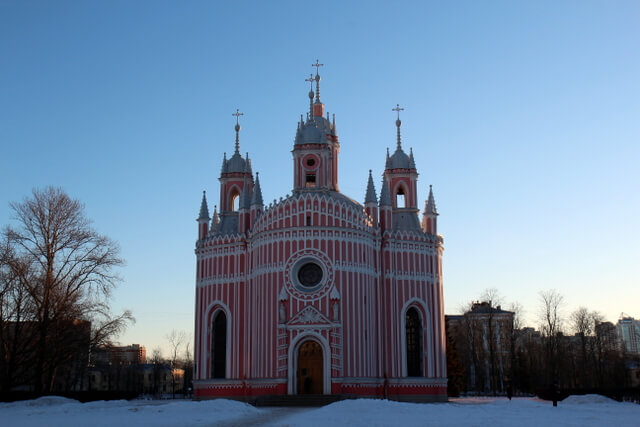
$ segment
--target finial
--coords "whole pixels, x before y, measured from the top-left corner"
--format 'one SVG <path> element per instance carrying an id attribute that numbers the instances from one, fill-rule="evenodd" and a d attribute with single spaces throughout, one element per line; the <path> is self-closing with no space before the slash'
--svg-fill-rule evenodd
<path id="1" fill-rule="evenodd" d="M 372 172 L 371 168 L 370 170 L 369 168 L 369 173 L 366 193 L 365 196 L 365 204 L 369 203 L 373 203 L 377 204 L 378 202 L 373 181 Z"/>
<path id="2" fill-rule="evenodd" d="M 319 63 L 319 60 L 317 59 L 315 64 L 312 64 L 312 66 L 316 67 L 316 74 L 315 78 L 316 84 L 316 102 L 320 103 L 320 92 L 319 85 L 321 78 L 319 74 L 319 67 L 324 66 L 324 64 Z"/>
<path id="3" fill-rule="evenodd" d="M 236 117 L 236 121 L 235 130 L 236 134 L 235 147 L 235 152 L 239 154 L 239 132 L 241 128 L 239 124 L 239 117 L 244 115 L 244 113 L 240 112 L 239 109 L 236 109 L 236 112 L 231 115 L 235 117 Z"/>
<path id="4" fill-rule="evenodd" d="M 198 220 L 202 220 L 206 219 L 208 222 L 209 218 L 209 214 L 206 197 L 206 191 L 203 191 L 203 193 L 201 205 Z"/>
<path id="5" fill-rule="evenodd" d="M 305 81 L 310 82 L 310 90 L 308 94 L 308 96 L 310 100 L 310 108 L 311 116 L 313 116 L 313 102 L 314 94 L 313 87 L 313 83 L 315 80 L 312 74 L 311 73 L 309 78 L 305 79 Z"/>
<path id="6" fill-rule="evenodd" d="M 397 113 L 396 128 L 397 126 L 397 148 L 401 150 L 401 139 L 400 128 L 401 124 L 400 115 L 400 111 L 404 111 L 404 108 L 401 108 L 398 103 L 396 106 L 397 107 L 392 109 L 392 111 L 396 111 Z"/>

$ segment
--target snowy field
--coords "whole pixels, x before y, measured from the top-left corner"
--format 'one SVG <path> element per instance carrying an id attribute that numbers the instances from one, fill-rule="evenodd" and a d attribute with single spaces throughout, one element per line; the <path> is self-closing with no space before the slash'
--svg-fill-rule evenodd
<path id="1" fill-rule="evenodd" d="M 342 401 L 320 408 L 255 408 L 247 404 L 226 400 L 198 402 L 186 401 L 120 401 L 81 403 L 73 400 L 57 397 L 46 397 L 29 401 L 10 403 L 0 403 L 0 426 L 36 426 L 111 426 L 247 426 L 252 425 L 275 426 L 510 426 L 522 427 L 527 426 L 612 426 L 617 427 L 640 426 L 640 405 L 629 403 L 621 403 L 596 395 L 568 397 L 555 408 L 551 403 L 534 399 L 469 398 L 453 399 L 450 403 L 432 404 L 416 404 L 366 399 Z"/>

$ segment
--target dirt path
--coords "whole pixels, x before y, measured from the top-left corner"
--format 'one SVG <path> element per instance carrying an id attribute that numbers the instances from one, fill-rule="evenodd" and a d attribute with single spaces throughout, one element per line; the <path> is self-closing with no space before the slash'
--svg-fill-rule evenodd
<path id="1" fill-rule="evenodd" d="M 232 421 L 216 423 L 212 426 L 219 427 L 234 427 L 257 426 L 265 427 L 270 426 L 274 423 L 288 416 L 316 409 L 318 408 L 296 407 L 275 407 L 273 408 L 260 408 L 262 412 L 258 414 L 248 417 Z"/>

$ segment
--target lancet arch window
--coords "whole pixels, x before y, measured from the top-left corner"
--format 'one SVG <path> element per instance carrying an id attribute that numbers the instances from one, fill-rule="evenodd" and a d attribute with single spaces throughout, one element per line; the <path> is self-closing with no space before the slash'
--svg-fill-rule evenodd
<path id="1" fill-rule="evenodd" d="M 405 208 L 406 206 L 406 199 L 407 195 L 405 189 L 403 185 L 399 185 L 396 192 L 396 207 L 399 208 Z"/>
<path id="2" fill-rule="evenodd" d="M 211 334 L 211 374 L 212 378 L 226 378 L 227 331 L 227 318 L 223 310 L 219 310 L 214 316 L 212 323 Z"/>
<path id="3" fill-rule="evenodd" d="M 422 332 L 422 324 L 419 312 L 415 307 L 411 307 L 406 311 L 405 322 L 407 376 L 412 377 L 423 376 L 423 369 L 422 365 L 423 357 Z"/>
<path id="4" fill-rule="evenodd" d="M 234 186 L 230 193 L 229 200 L 229 207 L 231 211 L 237 212 L 239 209 L 240 194 L 237 188 L 235 187 Z"/>

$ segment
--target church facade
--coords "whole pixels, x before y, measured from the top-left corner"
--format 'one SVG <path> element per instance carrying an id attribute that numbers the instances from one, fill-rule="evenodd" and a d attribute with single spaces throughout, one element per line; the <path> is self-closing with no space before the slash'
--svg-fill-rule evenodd
<path id="1" fill-rule="evenodd" d="M 442 276 L 443 239 L 437 232 L 437 212 L 431 188 L 419 218 L 417 172 L 412 151 L 407 154 L 402 147 L 398 106 L 396 151 L 390 155 L 388 150 L 379 198 L 370 171 L 363 205 L 340 193 L 338 185 L 338 162 L 340 147 L 335 122 L 326 115 L 320 97 L 320 77 L 316 69 L 315 78 L 310 78 L 309 113 L 298 122 L 293 148 L 293 193 L 265 207 L 257 172 L 254 176 L 250 158 L 239 153 L 239 124 L 236 120 L 235 152 L 228 158 L 224 155 L 220 177 L 220 206 L 211 219 L 204 194 L 198 220 L 196 291 L 194 394 L 199 399 L 218 397 L 247 398 L 263 395 L 307 394 L 342 394 L 416 401 L 446 400 L 446 368 Z"/>

